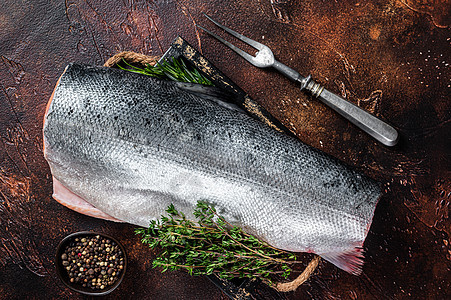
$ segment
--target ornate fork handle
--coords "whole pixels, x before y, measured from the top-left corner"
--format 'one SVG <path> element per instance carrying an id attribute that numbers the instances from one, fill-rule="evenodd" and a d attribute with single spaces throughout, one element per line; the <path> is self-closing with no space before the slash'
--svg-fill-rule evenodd
<path id="1" fill-rule="evenodd" d="M 315 97 L 333 109 L 352 123 L 370 135 L 383 144 L 389 146 L 394 146 L 398 141 L 398 132 L 391 126 L 350 102 L 335 94 L 329 91 L 319 84 L 312 80 L 311 75 L 304 78 L 298 72 L 283 64 L 277 61 L 275 61 L 272 66 L 280 72 L 292 80 L 301 83 L 301 90 L 307 90 Z"/>
<path id="2" fill-rule="evenodd" d="M 398 132 L 392 127 L 361 108 L 333 93 L 311 80 L 306 89 L 310 91 L 315 96 L 324 103 L 333 109 L 352 123 L 385 145 L 390 146 L 394 146 L 398 140 Z"/>

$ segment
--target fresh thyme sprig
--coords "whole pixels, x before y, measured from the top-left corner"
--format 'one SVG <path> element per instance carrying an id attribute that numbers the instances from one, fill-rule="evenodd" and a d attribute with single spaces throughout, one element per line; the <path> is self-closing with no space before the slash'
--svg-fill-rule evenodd
<path id="1" fill-rule="evenodd" d="M 122 63 L 126 66 L 125 67 L 121 65 L 121 62 L 117 65 L 120 69 L 128 71 L 151 76 L 160 78 L 169 79 L 175 81 L 203 84 L 206 85 L 213 85 L 211 81 L 200 73 L 198 70 L 186 64 L 184 60 L 180 58 L 179 59 L 173 58 L 170 61 L 166 60 L 160 63 L 157 63 L 153 66 L 146 64 L 145 68 L 140 68 L 133 65 L 122 59 Z"/>
<path id="2" fill-rule="evenodd" d="M 153 267 L 160 267 L 163 271 L 185 269 L 192 275 L 203 275 L 216 274 L 225 279 L 249 277 L 258 277 L 271 285 L 271 275 L 277 274 L 286 279 L 292 270 L 291 265 L 298 262 L 294 254 L 273 247 L 251 235 L 244 232 L 241 228 L 231 225 L 222 217 L 217 214 L 215 208 L 203 202 L 198 202 L 194 214 L 197 219 L 197 224 L 187 219 L 183 213 L 176 210 L 172 203 L 167 209 L 168 217 L 162 215 L 160 220 L 151 222 L 149 228 L 138 228 L 134 232 L 142 236 L 142 242 L 152 248 L 162 247 L 163 251 L 153 262 Z"/>

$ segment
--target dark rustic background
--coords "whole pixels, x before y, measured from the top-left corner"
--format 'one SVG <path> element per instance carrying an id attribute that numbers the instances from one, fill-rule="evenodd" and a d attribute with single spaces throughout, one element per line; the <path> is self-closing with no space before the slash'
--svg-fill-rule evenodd
<path id="1" fill-rule="evenodd" d="M 290 299 L 380 299 L 391 298 L 446 299 L 451 297 L 451 258 L 449 206 L 451 197 L 450 163 L 451 17 L 449 0 L 307 1 L 274 0 L 202 1 L 190 0 L 168 1 L 21 0 L 4 0 L 0 14 L 0 297 L 5 299 L 29 297 L 44 298 L 82 298 L 63 286 L 55 274 L 54 251 L 59 241 L 69 233 L 82 230 L 94 230 L 107 233 L 119 239 L 128 250 L 130 266 L 122 285 L 109 298 L 188 299 L 226 299 L 225 295 L 204 277 L 191 277 L 182 272 L 164 273 L 151 269 L 152 251 L 141 244 L 133 232 L 133 226 L 102 221 L 78 214 L 60 205 L 51 198 L 52 188 L 50 171 L 42 155 L 42 122 L 45 106 L 58 77 L 68 62 L 80 62 L 100 65 L 117 52 L 127 50 L 160 56 L 178 34 L 182 36 L 305 142 L 355 167 L 384 184 L 384 191 L 365 245 L 367 257 L 363 275 L 357 277 L 346 273 L 325 262 L 310 280 L 293 293 L 285 295 Z M 199 31 L 195 24 L 211 25 L 201 16 L 203 11 L 230 27 L 271 47 L 279 60 L 306 75 L 310 73 L 322 84 L 392 124 L 401 134 L 400 144 L 392 149 L 380 145 L 326 107 L 298 91 L 297 86 L 273 71 L 256 69 L 217 42 Z"/>

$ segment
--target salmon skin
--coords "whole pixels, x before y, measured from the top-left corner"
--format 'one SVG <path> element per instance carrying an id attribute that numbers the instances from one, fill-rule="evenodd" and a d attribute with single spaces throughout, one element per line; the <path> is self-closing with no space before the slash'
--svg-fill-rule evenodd
<path id="1" fill-rule="evenodd" d="M 216 88 L 162 80 L 121 70 L 72 64 L 68 66 L 58 82 L 48 106 L 44 122 L 44 153 L 52 171 L 54 187 L 54 198 L 66 206 L 88 215 L 145 226 L 162 215 L 171 203 L 191 219 L 195 220 L 192 213 L 198 201 L 205 201 L 213 206 L 226 220 L 278 248 L 296 252 L 314 252 L 344 270 L 353 274 L 360 274 L 363 261 L 363 244 L 369 229 L 380 193 L 380 187 L 375 181 L 360 174 L 331 157 L 254 119 L 235 106 L 223 101 L 223 96 Z"/>

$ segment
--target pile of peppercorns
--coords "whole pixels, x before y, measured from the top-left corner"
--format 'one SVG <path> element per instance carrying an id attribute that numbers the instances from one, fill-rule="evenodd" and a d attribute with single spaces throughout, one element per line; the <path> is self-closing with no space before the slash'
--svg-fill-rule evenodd
<path id="1" fill-rule="evenodd" d="M 61 255 L 62 264 L 68 274 L 70 283 L 77 284 L 95 290 L 103 290 L 114 284 L 118 279 L 123 271 L 125 262 L 123 254 L 117 243 L 107 238 L 96 235 L 94 236 L 78 237 L 69 243 Z"/>

